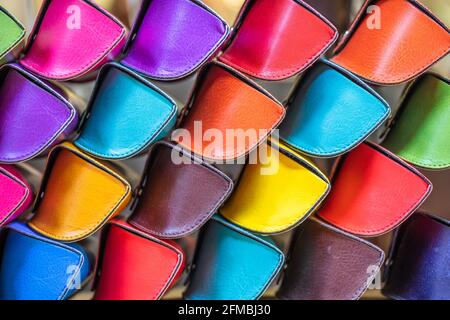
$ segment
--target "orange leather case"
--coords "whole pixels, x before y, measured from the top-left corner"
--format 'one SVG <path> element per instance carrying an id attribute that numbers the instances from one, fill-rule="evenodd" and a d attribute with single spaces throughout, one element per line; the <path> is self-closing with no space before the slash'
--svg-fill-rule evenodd
<path id="1" fill-rule="evenodd" d="M 35 215 L 29 223 L 30 227 L 46 236 L 56 240 L 71 242 L 80 240 L 89 236 L 99 229 L 109 220 L 125 208 L 131 199 L 131 188 L 128 182 L 108 167 L 83 153 L 71 144 L 65 143 L 56 147 L 51 151 L 38 200 L 35 205 Z"/>
<path id="2" fill-rule="evenodd" d="M 216 160 L 224 160 L 235 159 L 243 156 L 256 147 L 277 127 L 284 117 L 285 113 L 284 107 L 255 83 L 241 74 L 221 64 L 211 64 L 208 69 L 191 104 L 189 113 L 182 122 L 181 130 L 177 130 L 173 136 L 173 140 L 177 142 L 183 147 L 207 159 Z M 245 140 L 241 143 L 235 139 L 226 137 L 228 129 L 240 129 L 245 131 L 250 130 Z M 201 125 L 201 130 L 195 129 L 196 122 Z M 223 137 L 222 141 L 218 140 L 217 136 Z"/>
<path id="3" fill-rule="evenodd" d="M 382 0 L 378 1 L 367 1 L 360 11 L 347 34 L 339 44 L 336 50 L 337 54 L 332 60 L 368 81 L 378 84 L 390 85 L 408 81 L 416 77 L 448 53 L 450 49 L 450 33 L 448 28 L 434 16 L 430 11 L 417 1 L 413 0 Z M 375 5 L 380 9 L 367 14 L 370 5 Z M 377 28 L 377 17 L 379 17 L 379 28 Z"/>

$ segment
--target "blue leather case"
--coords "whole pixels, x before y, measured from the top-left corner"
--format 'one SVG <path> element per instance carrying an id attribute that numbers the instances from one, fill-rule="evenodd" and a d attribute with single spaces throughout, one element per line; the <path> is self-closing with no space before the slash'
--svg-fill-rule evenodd
<path id="1" fill-rule="evenodd" d="M 333 157 L 347 152 L 362 142 L 385 121 L 391 112 L 389 106 L 385 100 L 366 84 L 348 71 L 330 61 L 322 60 L 308 72 L 302 80 L 292 102 L 288 107 L 287 115 L 280 129 L 281 139 L 291 146 L 299 151 L 315 157 Z"/>
<path id="2" fill-rule="evenodd" d="M 38 234 L 22 223 L 14 222 L 2 231 L 2 243 L 0 269 L 0 300 L 64 300 L 73 295 L 90 274 L 91 266 L 87 254 L 81 246 L 74 244 L 67 244 L 54 241 Z"/>
<path id="3" fill-rule="evenodd" d="M 176 123 L 177 108 L 175 102 L 168 96 L 148 81 L 130 70 L 117 63 L 108 63 L 101 70 L 81 128 L 81 133 L 79 137 L 74 143 L 80 148 L 94 156 L 105 159 L 121 159 L 131 157 L 143 151 L 151 144 L 163 138 L 169 133 Z"/>
<path id="4" fill-rule="evenodd" d="M 215 216 L 207 224 L 201 236 L 194 260 L 194 266 L 191 274 L 190 283 L 185 294 L 185 299 L 198 300 L 253 300 L 259 298 L 264 292 L 282 268 L 284 261 L 284 255 L 268 237 L 260 237 L 244 230 L 228 222 L 219 216 Z"/>

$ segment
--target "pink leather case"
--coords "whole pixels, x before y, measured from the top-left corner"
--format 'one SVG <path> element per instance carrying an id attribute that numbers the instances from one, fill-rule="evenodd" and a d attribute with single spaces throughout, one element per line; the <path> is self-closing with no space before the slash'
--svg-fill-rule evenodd
<path id="1" fill-rule="evenodd" d="M 29 38 L 24 58 L 19 62 L 25 67 L 40 76 L 48 79 L 65 81 L 77 78 L 97 69 L 104 63 L 118 55 L 125 43 L 126 30 L 123 24 L 111 15 L 90 1 L 82 0 L 46 0 L 42 5 L 40 12 L 36 20 L 34 28 Z"/>
<path id="2" fill-rule="evenodd" d="M 16 218 L 28 208 L 32 202 L 33 198 L 33 194 L 30 187 L 18 170 L 9 165 L 0 165 L 0 227 L 4 226 Z"/>

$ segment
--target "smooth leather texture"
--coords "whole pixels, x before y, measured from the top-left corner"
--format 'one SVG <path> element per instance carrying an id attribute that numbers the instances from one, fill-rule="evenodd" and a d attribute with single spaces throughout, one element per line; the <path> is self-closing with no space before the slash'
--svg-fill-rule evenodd
<path id="1" fill-rule="evenodd" d="M 16 218 L 26 210 L 31 205 L 33 198 L 33 193 L 30 186 L 18 170 L 9 165 L 0 165 L 0 227 L 2 227 Z"/>
<path id="2" fill-rule="evenodd" d="M 278 125 L 284 117 L 285 113 L 284 107 L 267 94 L 252 81 L 243 77 L 234 71 L 218 64 L 212 64 L 208 69 L 203 80 L 199 86 L 197 94 L 193 98 L 190 111 L 183 121 L 181 126 L 184 130 L 175 132 L 172 139 L 187 149 L 205 158 L 215 160 L 222 160 L 235 159 L 243 156 L 258 146 Z M 226 138 L 228 129 L 241 129 L 244 133 L 250 132 L 242 143 L 236 143 Z M 210 130 L 221 134 L 222 141 L 212 139 L 207 135 Z M 200 130 L 194 128 L 196 124 L 200 124 Z"/>
<path id="3" fill-rule="evenodd" d="M 448 269 L 450 262 L 450 221 L 423 214 L 416 214 L 401 227 L 395 239 L 394 245 L 390 259 L 391 268 L 388 271 L 388 279 L 383 290 L 384 294 L 394 299 L 405 300 L 450 300 L 450 276 Z"/>
<path id="4" fill-rule="evenodd" d="M 257 164 L 247 164 L 240 178 L 238 185 L 230 198 L 220 210 L 221 214 L 227 219 L 240 226 L 251 231 L 261 233 L 279 233 L 291 228 L 303 221 L 314 211 L 330 191 L 330 184 L 326 176 L 310 162 L 294 151 L 283 145 L 272 141 L 267 159 L 259 160 Z"/>
<path id="5" fill-rule="evenodd" d="M 36 206 L 35 216 L 30 220 L 29 225 L 37 231 L 53 239 L 70 242 L 80 240 L 89 236 L 99 229 L 110 219 L 121 212 L 131 200 L 131 187 L 127 181 L 105 165 L 84 154 L 71 144 L 65 143 L 54 148 L 49 156 L 46 170 L 41 187 L 40 194 L 44 196 Z"/>
<path id="6" fill-rule="evenodd" d="M 237 69 L 254 77 L 267 80 L 281 80 L 292 76 L 303 71 L 308 67 L 334 43 L 338 35 L 336 28 L 316 11 L 302 1 L 298 0 L 259 0 L 253 2 L 236 35 L 231 44 L 219 59 L 223 62 Z"/>
<path id="7" fill-rule="evenodd" d="M 284 255 L 273 243 L 269 237 L 259 237 L 243 230 L 219 217 L 214 217 L 207 224 L 199 241 L 189 284 L 184 298 L 191 300 L 251 300 L 258 299 L 264 292 L 281 269 L 284 262 Z"/>
<path id="8" fill-rule="evenodd" d="M 128 158 L 141 152 L 154 141 L 164 138 L 176 123 L 177 108 L 175 102 L 149 82 L 132 72 L 114 63 L 105 65 L 101 71 L 89 105 L 88 118 L 84 124 L 79 137 L 75 142 L 78 147 L 95 156 L 108 159 L 115 159 Z"/>
<path id="9" fill-rule="evenodd" d="M 77 286 L 81 286 L 90 274 L 91 266 L 86 251 L 80 246 L 76 244 L 63 244 L 44 237 L 33 231 L 24 224 L 15 222 L 3 230 L 2 258 L 0 264 L 0 299 L 5 300 L 65 300 L 78 290 Z"/>
<path id="10" fill-rule="evenodd" d="M 289 262 L 281 287 L 277 295 L 280 299 L 297 300 L 355 300 L 360 298 L 376 275 L 384 260 L 384 254 L 381 249 L 368 242 L 336 229 L 315 219 L 310 219 L 300 226 L 293 240 Z"/>
<path id="11" fill-rule="evenodd" d="M 285 121 L 281 124 L 280 133 L 281 139 L 294 148 L 304 153 L 319 157 L 330 157 L 339 155 L 348 151 L 358 145 L 380 126 L 390 113 L 389 105 L 371 88 L 349 72 L 330 62 L 324 60 L 311 69 L 303 79 L 293 101 L 289 106 Z"/>
<path id="12" fill-rule="evenodd" d="M 174 145 L 167 143 L 159 143 L 152 149 L 143 180 L 142 190 L 137 207 L 128 221 L 137 228 L 160 238 L 181 238 L 198 230 L 219 208 L 231 193 L 233 186 L 232 180 L 227 176 L 207 163 L 198 158 L 193 158 Z"/>
<path id="13" fill-rule="evenodd" d="M 148 0 L 143 2 L 140 14 L 131 34 L 126 55 L 122 63 L 148 77 L 165 80 L 181 78 L 191 73 L 213 56 L 228 37 L 229 29 L 223 20 L 200 2 L 195 0 Z"/>
<path id="14" fill-rule="evenodd" d="M 361 10 L 354 22 L 348 34 L 337 48 L 337 55 L 332 60 L 361 77 L 371 82 L 387 85 L 401 83 L 413 79 L 449 52 L 450 48 L 450 33 L 447 27 L 436 19 L 425 7 L 415 0 L 388 0 L 374 1 L 368 0 Z M 377 13 L 366 14 L 369 5 L 376 5 L 379 9 L 379 16 L 373 16 Z M 380 29 L 374 29 L 374 23 L 379 18 Z"/>
<path id="15" fill-rule="evenodd" d="M 363 143 L 342 158 L 337 171 L 334 175 L 332 182 L 332 191 L 318 214 L 323 219 L 341 229 L 351 233 L 363 236 L 377 236 L 390 231 L 396 227 L 408 217 L 421 205 L 431 192 L 432 188 L 431 182 L 418 171 L 388 151 L 374 144 Z"/>
<path id="16" fill-rule="evenodd" d="M 0 70 L 0 162 L 7 163 L 26 161 L 40 154 L 56 143 L 68 137 L 77 126 L 78 118 L 75 108 L 53 88 L 16 65 L 5 65 Z"/>
<path id="17" fill-rule="evenodd" d="M 243 9 L 246 4 L 247 0 L 219 0 L 221 1 L 213 0 L 201 0 L 216 12 L 225 19 L 229 26 L 234 26 L 236 23 Z"/>
<path id="18" fill-rule="evenodd" d="M 180 247 L 174 242 L 163 241 L 141 232 L 125 222 L 118 220 L 113 220 L 107 227 L 103 233 L 100 259 L 97 263 L 97 275 L 94 300 L 152 300 L 159 299 L 171 285 L 175 283 L 183 271 L 185 262 L 184 254 Z"/>
<path id="19" fill-rule="evenodd" d="M 7 54 L 23 40 L 25 36 L 25 28 L 9 13 L 2 7 L 0 5 L 0 60 Z"/>
<path id="20" fill-rule="evenodd" d="M 125 42 L 125 27 L 115 18 L 104 10 L 94 5 L 91 1 L 81 0 L 46 0 L 42 6 L 24 56 L 20 63 L 28 69 L 42 77 L 57 80 L 69 80 L 82 76 L 98 67 L 103 63 L 119 54 Z"/>
<path id="21" fill-rule="evenodd" d="M 400 157 L 413 164 L 424 168 L 433 169 L 445 169 L 450 167 L 450 145 L 449 141 L 450 133 L 450 84 L 449 80 L 445 80 L 431 74 L 425 74 L 413 88 L 409 98 L 405 102 L 384 144 L 385 147 Z"/>

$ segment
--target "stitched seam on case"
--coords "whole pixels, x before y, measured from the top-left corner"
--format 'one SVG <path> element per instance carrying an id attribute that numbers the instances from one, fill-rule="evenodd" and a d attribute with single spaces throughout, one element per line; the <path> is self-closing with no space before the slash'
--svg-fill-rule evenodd
<path id="1" fill-rule="evenodd" d="M 427 163 L 424 162 L 423 158 L 417 156 L 417 155 L 409 153 L 405 154 L 407 155 L 401 155 L 402 158 L 412 163 L 422 166 L 426 166 L 430 167 L 441 168 L 445 167 L 450 166 L 450 162 L 439 161 L 435 161 L 431 164 Z M 434 160 L 429 160 L 432 161 Z"/>
<path id="2" fill-rule="evenodd" d="M 282 138 L 287 142 L 294 147 L 300 150 L 304 150 L 312 155 L 316 155 L 325 156 L 331 153 L 335 153 L 337 152 L 341 153 L 347 151 L 347 149 L 359 144 L 364 140 L 364 138 L 368 136 L 376 130 L 386 118 L 389 113 L 389 107 L 383 105 L 385 109 L 382 116 L 372 125 L 371 124 L 372 129 L 364 134 L 358 136 L 353 140 L 349 143 L 345 144 L 342 148 L 332 148 L 327 152 L 320 152 L 312 150 L 311 148 L 300 146 L 296 143 L 292 143 L 285 138 Z"/>
<path id="3" fill-rule="evenodd" d="M 114 214 L 114 209 L 118 208 L 128 194 L 128 189 L 123 183 L 118 181 L 113 182 L 124 187 L 124 193 L 110 208 L 106 210 L 106 214 L 102 215 L 100 219 L 91 224 L 95 227 L 84 228 L 86 229 L 72 236 L 63 236 L 55 234 L 51 232 L 46 231 L 40 227 L 34 224 L 32 220 L 28 224 L 43 234 L 48 235 L 57 239 L 68 240 L 72 240 L 80 238 L 80 237 L 84 237 L 90 234 L 101 226 L 108 222 L 109 218 Z M 118 179 L 114 177 L 115 180 Z"/>
<path id="4" fill-rule="evenodd" d="M 325 43 L 323 48 L 319 52 L 315 53 L 306 59 L 304 63 L 299 66 L 282 71 L 277 72 L 273 71 L 268 71 L 269 75 L 264 75 L 261 73 L 249 70 L 249 68 L 245 66 L 241 66 L 237 63 L 233 62 L 232 56 L 227 57 L 223 55 L 219 59 L 225 62 L 236 69 L 241 70 L 257 78 L 263 78 L 272 79 L 276 80 L 295 75 L 295 74 L 299 73 L 309 66 L 312 62 L 319 58 L 330 46 L 334 42 L 337 37 L 337 32 L 332 30 L 332 35 Z"/>
<path id="5" fill-rule="evenodd" d="M 22 187 L 22 191 L 20 195 L 21 196 L 21 200 L 19 202 L 13 209 L 8 212 L 2 220 L 0 220 L 0 227 L 2 227 L 4 223 L 10 219 L 25 202 L 27 197 L 27 194 L 29 194 L 29 191 L 27 186 L 25 184 L 25 186 L 21 183 L 17 183 Z M 5 176 L 9 178 L 12 180 L 16 183 L 19 181 L 15 179 L 16 178 L 12 179 L 7 175 Z M 0 173 L 2 173 L 2 170 L 0 170 Z"/>
<path id="6" fill-rule="evenodd" d="M 161 285 L 158 285 L 156 292 L 153 296 L 151 296 L 152 299 L 156 299 L 161 296 L 164 292 L 164 290 L 171 281 L 170 280 L 175 276 L 176 272 L 174 272 L 178 264 L 179 258 L 177 258 L 177 263 L 174 264 L 172 268 L 172 272 L 169 272 L 169 274 L 162 283 Z M 177 255 L 178 257 L 178 254 Z"/>
<path id="7" fill-rule="evenodd" d="M 403 212 L 398 215 L 388 224 L 383 227 L 379 228 L 375 228 L 370 229 L 368 228 L 364 229 L 360 229 L 349 227 L 344 227 L 333 218 L 325 217 L 323 215 L 319 214 L 323 219 L 328 221 L 337 226 L 340 226 L 343 230 L 347 230 L 351 232 L 355 232 L 365 234 L 370 234 L 376 232 L 380 232 L 385 231 L 396 225 L 406 217 L 413 213 L 414 209 L 420 204 L 420 202 L 424 200 L 426 193 L 425 193 L 420 196 L 414 200 L 414 203 Z M 430 188 L 430 184 L 429 186 L 425 181 L 423 181 L 427 186 L 427 193 Z"/>
<path id="8" fill-rule="evenodd" d="M 10 160 L 19 161 L 27 158 L 30 156 L 34 156 L 40 153 L 44 150 L 56 140 L 69 126 L 74 120 L 76 116 L 76 112 L 68 106 L 63 102 L 64 106 L 68 109 L 69 115 L 66 120 L 66 121 L 61 124 L 59 129 L 50 137 L 41 143 L 35 148 L 33 150 L 19 156 L 11 157 L 0 157 L 0 160 L 7 161 L 12 161 Z M 72 112 L 75 116 L 71 118 Z"/>
<path id="9" fill-rule="evenodd" d="M 214 53 L 224 42 L 224 41 L 228 35 L 227 26 L 222 23 L 221 24 L 225 29 L 220 38 L 205 54 L 194 62 L 189 65 L 184 69 L 180 71 L 171 73 L 170 75 L 164 74 L 160 72 L 152 73 L 152 74 L 142 69 L 144 68 L 140 68 L 139 72 L 143 73 L 151 77 L 157 77 L 162 79 L 166 78 L 179 77 L 183 76 L 188 73 L 195 69 L 208 60 Z M 133 65 L 124 61 L 122 61 L 123 64 L 131 68 L 137 68 Z"/>
<path id="10" fill-rule="evenodd" d="M 285 115 L 285 110 L 283 106 L 275 104 L 278 110 L 276 110 L 279 114 L 278 118 L 276 119 L 268 130 L 267 134 L 260 138 L 258 138 L 256 142 L 247 148 L 240 150 L 236 150 L 230 155 L 226 154 L 220 157 L 212 157 L 209 159 L 221 159 L 219 160 L 228 159 L 233 159 L 238 158 L 244 155 L 251 150 L 252 150 L 263 142 L 272 132 L 278 125 L 281 121 Z M 190 147 L 184 143 L 180 142 L 178 144 L 189 150 L 191 150 L 195 153 L 199 153 L 199 150 L 194 150 Z M 209 158 L 209 155 L 205 155 L 202 151 L 200 154 L 204 157 Z M 268 99 L 272 101 L 269 97 Z"/>
<path id="11" fill-rule="evenodd" d="M 367 74 L 369 73 L 364 72 L 360 72 L 358 71 L 357 73 L 366 79 L 374 81 L 382 82 L 383 81 L 389 81 L 387 82 L 393 81 L 397 82 L 400 81 L 404 81 L 419 74 L 424 70 L 425 70 L 432 65 L 441 58 L 446 55 L 446 53 L 450 50 L 450 46 L 437 53 L 437 57 L 433 58 L 429 60 L 419 67 L 415 68 L 414 70 L 407 74 L 403 76 L 399 76 L 391 78 L 382 76 L 376 76 Z"/>
<path id="12" fill-rule="evenodd" d="M 264 289 L 271 283 L 278 272 L 281 266 L 284 259 L 283 258 L 282 253 L 278 252 L 278 258 L 277 262 L 273 265 L 272 269 L 268 278 L 261 286 L 257 287 L 256 292 L 257 290 L 256 294 L 251 297 L 250 300 L 253 300 L 257 298 L 262 294 Z"/>
<path id="13" fill-rule="evenodd" d="M 145 227 L 138 223 L 130 219 L 130 223 L 144 230 L 153 234 L 161 236 L 165 236 L 184 235 L 193 231 L 199 226 L 203 225 L 209 217 L 210 217 L 219 209 L 219 205 L 228 197 L 233 187 L 233 183 L 228 183 L 228 186 L 226 190 L 219 200 L 214 203 L 207 209 L 207 213 L 204 214 L 198 218 L 197 218 L 195 222 L 189 226 L 179 231 L 175 232 L 158 232 L 155 230 Z M 225 178 L 223 176 L 207 167 L 206 166 L 202 166 L 211 172 L 215 174 L 221 178 Z"/>
<path id="14" fill-rule="evenodd" d="M 21 29 L 20 35 L 11 43 L 5 46 L 0 47 L 0 57 L 1 57 L 9 53 L 16 45 L 20 43 L 20 42 L 24 37 L 25 33 L 26 33 L 24 29 Z"/>
<path id="15" fill-rule="evenodd" d="M 307 205 L 309 209 L 304 212 L 299 216 L 297 216 L 286 223 L 277 227 L 272 227 L 265 225 L 257 224 L 260 228 L 262 232 L 280 232 L 302 220 L 306 216 L 312 214 L 315 210 L 318 205 L 323 201 L 322 197 L 326 194 L 329 184 L 325 182 L 325 186 L 324 189 L 318 197 L 313 200 L 315 201 L 310 201 Z M 225 217 L 238 225 L 243 225 L 243 223 L 235 219 L 227 217 Z M 253 227 L 248 229 L 258 232 Z M 323 181 L 321 178 L 317 180 Z"/>
<path id="16" fill-rule="evenodd" d="M 172 105 L 170 108 L 171 114 L 168 115 L 164 121 L 161 121 L 161 125 L 157 128 L 149 132 L 150 133 L 148 139 L 147 137 L 137 144 L 138 145 L 130 149 L 126 152 L 119 153 L 115 154 L 109 153 L 104 153 L 93 150 L 88 141 L 81 136 L 76 142 L 80 147 L 88 151 L 93 154 L 105 157 L 120 157 L 133 155 L 135 151 L 144 149 L 147 145 L 151 144 L 157 136 L 169 123 L 176 115 L 176 106 Z M 80 141 L 86 143 L 84 144 L 79 144 Z"/>
<path id="17" fill-rule="evenodd" d="M 100 51 L 92 60 L 71 72 L 67 73 L 42 72 L 44 71 L 40 70 L 39 72 L 39 64 L 29 60 L 20 61 L 21 64 L 30 68 L 43 75 L 58 78 L 63 78 L 72 76 L 77 75 L 81 72 L 87 71 L 91 68 L 96 66 L 99 62 L 100 63 L 102 58 L 106 56 L 107 53 L 112 51 L 119 45 L 120 39 L 124 37 L 125 33 L 123 29 L 119 26 L 115 31 L 115 33 L 119 32 L 118 36 L 112 41 L 112 44 L 108 44 L 103 47 Z"/>

